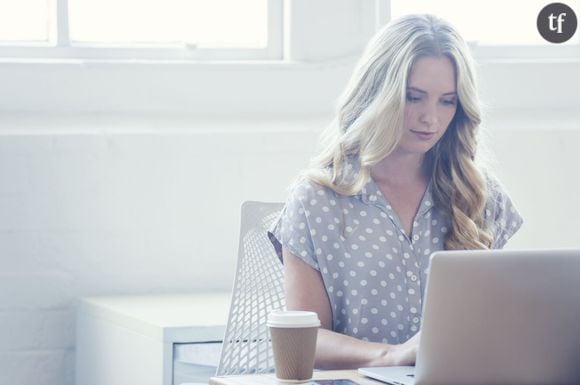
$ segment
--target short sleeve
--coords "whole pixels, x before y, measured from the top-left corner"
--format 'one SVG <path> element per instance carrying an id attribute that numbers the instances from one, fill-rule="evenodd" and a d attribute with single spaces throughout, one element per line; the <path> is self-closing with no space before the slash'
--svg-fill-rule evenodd
<path id="1" fill-rule="evenodd" d="M 304 202 L 308 198 L 309 190 L 313 187 L 308 183 L 303 183 L 294 188 L 287 200 L 285 205 L 279 217 L 273 224 L 269 230 L 268 235 L 281 261 L 282 261 L 282 249 L 285 248 L 293 254 L 315 269 L 320 270 L 314 250 L 309 221 L 310 212 L 305 209 Z"/>
<path id="2" fill-rule="evenodd" d="M 492 244 L 492 249 L 498 249 L 503 248 L 509 239 L 519 230 L 523 223 L 523 219 L 511 199 L 507 193 L 498 181 L 492 177 L 487 176 L 488 199 L 485 211 L 485 220 L 493 234 L 494 240 Z"/>

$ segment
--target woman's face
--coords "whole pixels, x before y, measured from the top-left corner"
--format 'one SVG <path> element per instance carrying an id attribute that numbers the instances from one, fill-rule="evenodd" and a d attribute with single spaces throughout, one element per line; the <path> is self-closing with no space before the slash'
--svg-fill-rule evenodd
<path id="1" fill-rule="evenodd" d="M 456 76 L 453 64 L 449 58 L 445 56 L 439 57 L 423 57 L 417 60 L 411 69 L 406 90 L 406 99 L 404 121 L 404 132 L 396 150 L 408 153 L 424 154 L 431 149 L 444 134 L 453 118 L 457 108 Z"/>

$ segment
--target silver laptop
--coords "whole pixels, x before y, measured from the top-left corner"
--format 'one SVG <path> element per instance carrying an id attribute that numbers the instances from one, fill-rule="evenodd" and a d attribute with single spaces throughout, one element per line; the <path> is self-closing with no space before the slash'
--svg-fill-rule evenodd
<path id="1" fill-rule="evenodd" d="M 580 250 L 541 250 L 525 251 L 488 250 L 484 251 L 448 251 L 436 252 L 432 256 L 423 309 L 421 340 L 415 367 L 360 368 L 358 373 L 390 384 L 405 385 L 538 384 L 580 384 Z"/>

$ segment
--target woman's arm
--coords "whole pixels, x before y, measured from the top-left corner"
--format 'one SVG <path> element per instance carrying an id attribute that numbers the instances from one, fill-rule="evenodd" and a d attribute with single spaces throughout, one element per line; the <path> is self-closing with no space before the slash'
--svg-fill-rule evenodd
<path id="1" fill-rule="evenodd" d="M 364 341 L 359 339 L 332 331 L 332 314 L 329 300 L 320 273 L 291 253 L 287 250 L 283 249 L 286 301 L 288 310 L 306 310 L 316 312 L 321 320 L 321 328 L 318 334 L 316 352 L 316 367 L 321 369 L 348 368 L 354 368 L 372 366 L 409 365 L 414 364 L 418 345 L 418 334 L 402 345 L 391 345 Z"/>

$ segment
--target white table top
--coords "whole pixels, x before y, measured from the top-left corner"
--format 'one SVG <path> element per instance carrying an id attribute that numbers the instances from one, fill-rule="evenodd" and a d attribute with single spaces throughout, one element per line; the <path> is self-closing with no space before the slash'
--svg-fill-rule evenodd
<path id="1" fill-rule="evenodd" d="M 129 328 L 138 333 L 168 342 L 175 342 L 180 343 L 214 341 L 221 340 L 224 334 L 229 308 L 231 293 L 222 293 L 167 294 L 161 295 L 129 296 L 92 297 L 81 299 L 77 307 L 80 313 L 103 319 L 123 327 Z"/>

